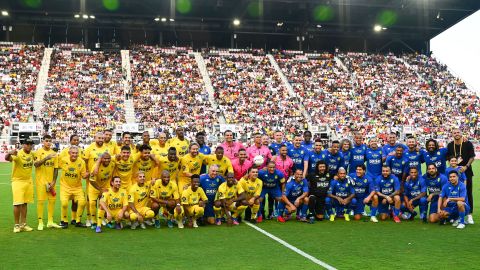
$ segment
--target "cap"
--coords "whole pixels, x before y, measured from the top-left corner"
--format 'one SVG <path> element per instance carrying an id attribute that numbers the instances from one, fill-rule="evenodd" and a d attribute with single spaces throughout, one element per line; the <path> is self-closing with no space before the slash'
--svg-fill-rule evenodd
<path id="1" fill-rule="evenodd" d="M 23 143 L 24 144 L 34 144 L 34 141 L 30 138 L 28 138 L 24 140 Z"/>

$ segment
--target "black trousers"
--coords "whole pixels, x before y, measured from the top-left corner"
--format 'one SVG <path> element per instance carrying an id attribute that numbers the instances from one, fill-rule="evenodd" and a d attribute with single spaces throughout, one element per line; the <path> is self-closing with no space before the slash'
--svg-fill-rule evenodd
<path id="1" fill-rule="evenodd" d="M 309 202 L 308 206 L 310 213 L 316 216 L 317 215 L 324 215 L 325 209 L 325 196 L 321 196 L 311 195 L 309 197 Z"/>
<path id="2" fill-rule="evenodd" d="M 473 179 L 473 172 L 468 172 L 466 171 L 465 173 L 467 178 L 466 183 L 467 195 L 470 208 L 470 213 L 467 214 L 469 214 L 473 213 L 474 203 L 472 191 L 473 191 L 472 185 Z"/>

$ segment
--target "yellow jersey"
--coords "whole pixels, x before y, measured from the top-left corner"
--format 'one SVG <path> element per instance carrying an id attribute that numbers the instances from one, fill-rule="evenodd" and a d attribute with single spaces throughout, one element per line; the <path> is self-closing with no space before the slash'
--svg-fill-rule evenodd
<path id="1" fill-rule="evenodd" d="M 150 157 L 146 160 L 144 160 L 140 158 L 136 159 L 134 163 L 133 170 L 133 177 L 135 177 L 137 172 L 140 171 L 144 172 L 145 176 L 145 180 L 146 182 L 150 182 L 154 176 L 155 178 L 156 176 L 154 173 L 157 166 L 157 165 L 154 160 L 153 161 Z"/>
<path id="2" fill-rule="evenodd" d="M 218 160 L 215 154 L 210 155 L 206 156 L 206 163 L 208 166 L 217 165 L 219 169 L 218 170 L 219 175 L 226 177 L 227 172 L 229 172 L 233 173 L 233 167 L 231 162 L 229 158 L 225 156 L 223 156 L 221 160 Z"/>
<path id="3" fill-rule="evenodd" d="M 139 153 L 139 152 L 134 144 L 131 144 L 126 146 L 129 146 L 131 154 L 131 156 L 135 158 Z M 122 144 L 118 149 L 119 153 L 121 153 L 121 148 L 126 145 Z"/>
<path id="4" fill-rule="evenodd" d="M 13 164 L 11 181 L 32 181 L 32 169 L 34 165 L 34 160 L 35 156 L 33 151 L 27 153 L 22 149 L 17 151 L 17 155 L 11 155 L 12 160 Z"/>
<path id="5" fill-rule="evenodd" d="M 180 157 L 185 156 L 189 151 L 189 146 L 190 144 L 188 140 L 187 139 L 181 140 L 177 137 L 176 137 L 169 139 L 166 144 L 171 147 L 175 147 L 177 151 L 177 155 Z"/>
<path id="6" fill-rule="evenodd" d="M 249 198 L 256 196 L 260 196 L 262 189 L 263 183 L 260 179 L 256 178 L 254 181 L 248 180 L 245 178 L 241 178 L 239 182 L 238 183 L 246 193 Z"/>
<path id="7" fill-rule="evenodd" d="M 108 150 L 109 154 L 112 155 L 112 159 L 113 157 L 113 156 L 120 153 L 120 149 L 117 143 L 113 141 L 110 141 L 107 143 L 104 142 L 104 144 Z"/>
<path id="8" fill-rule="evenodd" d="M 151 189 L 150 196 L 150 197 L 160 199 L 173 199 L 178 200 L 179 198 L 178 188 L 175 182 L 171 181 L 165 186 L 163 184 L 161 180 L 157 180 Z"/>
<path id="9" fill-rule="evenodd" d="M 101 197 L 101 201 L 103 201 L 107 206 L 109 210 L 119 210 L 126 206 L 128 206 L 128 201 L 127 194 L 126 190 L 121 188 L 116 192 L 112 189 L 114 188 L 109 188 L 108 191 L 103 193 Z"/>
<path id="10" fill-rule="evenodd" d="M 198 187 L 196 191 L 192 191 L 191 186 L 190 187 L 182 192 L 181 204 L 186 205 L 196 205 L 198 204 L 200 200 L 205 201 L 209 200 L 208 199 L 204 191 L 201 187 Z"/>
<path id="11" fill-rule="evenodd" d="M 167 157 L 168 153 L 169 146 L 166 143 L 164 147 L 160 147 L 159 145 L 155 146 L 152 146 L 152 151 L 150 152 L 154 154 L 158 157 L 157 158 Z"/>
<path id="12" fill-rule="evenodd" d="M 54 173 L 54 169 L 59 167 L 58 166 L 58 156 L 56 156 L 48 160 L 43 164 L 40 166 L 35 168 L 35 172 L 36 184 L 39 185 L 44 185 L 47 183 L 51 182 L 53 179 Z M 47 156 L 51 154 L 56 154 L 56 152 L 51 149 L 47 150 L 46 151 L 43 147 L 39 149 L 34 153 L 35 158 L 34 159 L 35 161 L 39 161 L 43 159 Z"/>
<path id="13" fill-rule="evenodd" d="M 193 157 L 189 154 L 186 155 L 180 158 L 180 166 L 179 179 L 182 180 L 186 182 L 190 182 L 191 178 L 189 176 L 185 176 L 184 173 L 199 174 L 200 174 L 202 164 L 204 161 L 205 156 L 204 155 L 199 153 L 197 156 Z"/>
<path id="14" fill-rule="evenodd" d="M 150 186 L 145 183 L 144 184 L 144 185 L 140 187 L 137 182 L 129 189 L 128 196 L 128 201 L 129 203 L 133 203 L 135 207 L 137 210 L 139 209 L 147 206 L 149 201 Z"/>
<path id="15" fill-rule="evenodd" d="M 69 158 L 69 151 L 71 146 L 69 146 L 65 148 L 60 152 L 59 156 L 59 160 L 67 158 Z M 79 158 L 83 158 L 83 156 L 84 158 L 83 149 L 78 146 L 77 145 L 79 152 L 78 158 L 79 156 Z"/>
<path id="16" fill-rule="evenodd" d="M 84 152 L 83 151 L 84 156 L 83 156 L 86 161 L 87 165 L 87 167 L 90 173 L 92 172 L 96 162 L 103 154 L 103 153 L 108 152 L 108 149 L 104 144 L 100 147 L 97 146 L 95 142 L 86 148 Z"/>
<path id="17" fill-rule="evenodd" d="M 130 155 L 129 159 L 125 161 L 125 160 L 122 159 L 118 160 L 114 159 L 115 166 L 114 175 L 120 176 L 121 180 L 121 184 L 122 188 L 128 189 L 132 184 L 133 170 L 134 162 L 134 158 Z"/>
<path id="18" fill-rule="evenodd" d="M 233 199 L 237 198 L 240 194 L 244 193 L 242 186 L 237 183 L 233 184 L 230 188 L 227 184 L 227 182 L 225 182 L 220 185 L 216 194 L 215 200 L 229 199 Z"/>
<path id="19" fill-rule="evenodd" d="M 161 175 L 161 172 L 165 170 L 169 171 L 170 175 L 170 179 L 176 181 L 178 178 L 178 176 L 180 160 L 179 158 L 177 161 L 169 161 L 167 157 L 166 157 L 164 158 L 159 159 L 160 164 L 159 167 L 159 175 Z"/>
<path id="20" fill-rule="evenodd" d="M 72 162 L 69 158 L 60 159 L 58 165 L 59 169 L 61 169 L 60 180 L 60 185 L 62 189 L 67 188 L 82 188 L 82 176 L 87 172 L 85 161 L 79 157 L 76 161 Z"/>
<path id="21" fill-rule="evenodd" d="M 101 188 L 107 188 L 110 186 L 110 182 L 113 176 L 114 171 L 115 167 L 115 162 L 111 161 L 106 167 L 101 164 L 100 164 L 97 175 L 92 175 L 92 177 L 90 177 L 90 180 L 97 183 Z"/>

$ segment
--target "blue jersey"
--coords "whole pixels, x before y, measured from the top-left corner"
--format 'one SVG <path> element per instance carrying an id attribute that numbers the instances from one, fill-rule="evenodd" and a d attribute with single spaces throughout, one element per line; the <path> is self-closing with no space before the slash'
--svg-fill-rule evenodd
<path id="1" fill-rule="evenodd" d="M 367 146 L 364 144 L 360 145 L 356 145 L 354 144 L 352 150 L 351 148 L 350 153 L 349 172 L 352 173 L 356 172 L 356 167 L 359 165 L 363 165 L 365 162 L 365 157 L 367 149 Z"/>
<path id="2" fill-rule="evenodd" d="M 280 171 L 277 169 L 275 169 L 274 173 L 269 173 L 268 170 L 264 169 L 258 172 L 258 177 L 263 183 L 263 188 L 273 188 L 280 187 L 282 182 L 284 182 L 284 174 Z"/>
<path id="3" fill-rule="evenodd" d="M 303 194 L 303 193 L 308 192 L 308 183 L 306 179 L 304 179 L 298 183 L 292 178 L 291 180 L 287 182 L 285 188 L 284 195 L 289 198 L 297 198 Z"/>
<path id="4" fill-rule="evenodd" d="M 448 184 L 448 180 L 446 176 L 442 174 L 437 174 L 437 176 L 435 177 L 430 176 L 428 173 L 423 175 L 423 177 L 426 183 L 427 189 L 428 194 L 440 193 L 443 187 L 447 182 Z"/>
<path id="5" fill-rule="evenodd" d="M 342 150 L 340 153 L 343 155 L 344 161 L 344 169 L 348 171 L 349 166 L 350 164 L 351 154 L 351 150 L 345 151 Z"/>
<path id="6" fill-rule="evenodd" d="M 204 190 L 206 195 L 208 199 L 211 203 L 215 200 L 215 196 L 217 192 L 219 186 L 225 181 L 223 177 L 219 175 L 214 178 L 212 178 L 207 174 L 202 174 L 200 177 L 200 187 Z"/>
<path id="7" fill-rule="evenodd" d="M 388 167 L 390 167 L 392 174 L 393 174 L 398 177 L 397 178 L 401 179 L 403 178 L 403 174 L 408 174 L 408 164 L 406 159 L 404 156 L 400 157 L 394 156 L 387 156 L 385 163 Z"/>
<path id="8" fill-rule="evenodd" d="M 407 170 L 409 170 L 409 168 L 416 167 L 418 170 L 419 175 L 421 175 L 421 162 L 422 164 L 424 162 L 423 157 L 423 153 L 426 151 L 422 149 L 419 151 L 415 151 L 417 150 L 411 151 L 407 150 L 404 155 L 407 161 L 408 168 Z M 408 171 L 406 172 L 409 173 Z"/>
<path id="9" fill-rule="evenodd" d="M 204 145 L 199 148 L 199 153 L 201 153 L 205 155 L 210 155 L 211 153 L 211 148 L 206 145 Z M 207 167 L 204 163 L 201 168 L 201 169 L 200 173 L 202 174 L 206 173 L 206 169 Z"/>
<path id="10" fill-rule="evenodd" d="M 406 145 L 398 143 L 394 144 L 396 145 L 385 144 L 382 148 L 383 157 L 384 157 L 388 156 L 391 152 L 395 152 L 396 148 L 399 146 L 400 146 L 404 149 L 404 153 L 406 151 L 408 151 L 408 147 Z"/>
<path id="11" fill-rule="evenodd" d="M 436 151 L 432 152 L 423 151 L 423 159 L 426 164 L 431 164 L 432 162 L 436 166 L 439 173 L 444 174 L 446 171 L 446 162 L 448 149 L 446 148 L 442 148 Z"/>
<path id="12" fill-rule="evenodd" d="M 467 200 L 467 195 L 466 186 L 464 183 L 458 182 L 457 181 L 457 185 L 454 185 L 449 182 L 447 184 L 443 186 L 442 190 L 439 196 L 443 198 L 464 198 L 466 202 Z"/>
<path id="13" fill-rule="evenodd" d="M 286 142 L 278 143 L 274 142 L 269 145 L 269 148 L 275 153 L 271 155 L 280 155 L 279 150 L 282 144 L 283 145 L 287 146 L 287 149 L 291 147 L 292 146 L 290 142 L 284 141 Z"/>
<path id="14" fill-rule="evenodd" d="M 301 146 L 305 148 L 305 149 L 309 151 L 313 151 L 314 143 L 315 142 L 309 141 L 311 142 L 302 141 L 301 144 Z"/>
<path id="15" fill-rule="evenodd" d="M 303 172 L 304 166 L 304 161 L 308 159 L 308 151 L 304 148 L 301 146 L 297 148 L 293 146 L 288 148 L 288 156 L 293 160 L 294 164 L 292 171 L 294 171 L 297 169 L 301 169 Z"/>
<path id="16" fill-rule="evenodd" d="M 411 180 L 405 182 L 404 187 L 404 195 L 408 197 L 410 199 L 412 199 L 418 196 L 418 195 L 427 191 L 427 187 L 424 178 L 420 176 L 415 179 L 416 180 L 410 179 Z"/>
<path id="17" fill-rule="evenodd" d="M 330 174 L 332 175 L 336 175 L 340 167 L 344 167 L 344 160 L 343 155 L 339 152 L 336 154 L 335 155 L 333 154 L 327 149 L 322 152 L 325 154 L 325 158 L 329 171 Z"/>
<path id="18" fill-rule="evenodd" d="M 323 160 L 325 161 L 326 160 L 326 156 L 324 152 L 322 151 L 321 151 L 318 153 L 314 151 L 310 151 L 312 152 L 309 152 L 307 157 L 308 163 L 308 173 L 311 174 L 315 173 L 316 171 L 316 165 L 318 161 Z"/>
<path id="19" fill-rule="evenodd" d="M 352 179 L 354 182 L 354 187 L 355 193 L 357 198 L 364 198 L 368 196 L 372 191 L 375 191 L 375 185 L 373 180 L 369 177 L 365 175 L 363 177 L 359 177 L 356 173 L 353 173 L 349 175 Z"/>
<path id="20" fill-rule="evenodd" d="M 352 183 L 346 179 L 345 179 L 341 181 L 339 180 L 332 180 L 329 187 L 328 194 L 334 195 L 338 197 L 345 198 L 353 194 L 355 194 L 355 190 Z"/>
<path id="21" fill-rule="evenodd" d="M 381 174 L 382 164 L 382 150 L 378 148 L 379 149 L 373 150 L 375 149 L 368 148 L 366 152 L 366 158 L 367 166 L 366 164 L 367 173 L 373 178 L 378 176 Z"/>
<path id="22" fill-rule="evenodd" d="M 458 166 L 455 168 L 450 167 L 446 168 L 446 170 L 445 174 L 448 180 L 448 176 L 451 171 L 457 171 L 459 180 L 460 182 L 465 183 L 465 182 L 467 178 L 465 172 L 462 173 L 459 171 L 461 167 L 459 166 Z"/>
<path id="23" fill-rule="evenodd" d="M 376 178 L 375 185 L 377 191 L 385 195 L 389 196 L 393 194 L 395 192 L 400 190 L 400 182 L 396 176 L 392 175 L 386 178 L 381 175 Z"/>

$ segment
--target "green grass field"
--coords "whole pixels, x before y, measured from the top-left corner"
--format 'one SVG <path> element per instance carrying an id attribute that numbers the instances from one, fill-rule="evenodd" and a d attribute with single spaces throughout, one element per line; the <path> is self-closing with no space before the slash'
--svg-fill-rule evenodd
<path id="1" fill-rule="evenodd" d="M 0 163 L 0 269 L 88 269 L 92 267 L 105 268 L 140 269 L 148 267 L 159 269 L 222 269 L 236 267 L 243 269 L 321 269 L 318 265 L 287 248 L 245 224 L 236 227 L 216 226 L 208 226 L 195 229 L 169 229 L 164 226 L 159 230 L 152 228 L 133 231 L 129 229 L 119 231 L 107 229 L 101 234 L 95 234 L 92 230 L 71 227 L 65 230 L 46 229 L 41 231 L 13 234 L 13 213 L 11 203 L 10 172 L 11 168 L 9 163 Z M 326 221 L 308 224 L 291 221 L 281 225 L 275 221 L 267 221 L 257 226 L 320 260 L 338 269 L 406 269 L 480 269 L 477 259 L 480 254 L 480 216 L 475 213 L 474 218 L 479 224 L 467 226 L 464 230 L 458 230 L 449 225 L 424 224 L 418 220 L 396 224 L 390 221 L 376 224 L 365 222 Z M 36 229 L 36 205 L 29 205 L 28 221 L 30 225 Z M 474 187 L 476 209 L 480 209 L 480 186 L 475 180 Z M 476 161 L 475 167 L 476 181 L 480 175 L 480 161 Z M 59 222 L 60 216 L 59 201 L 54 219 Z"/>

